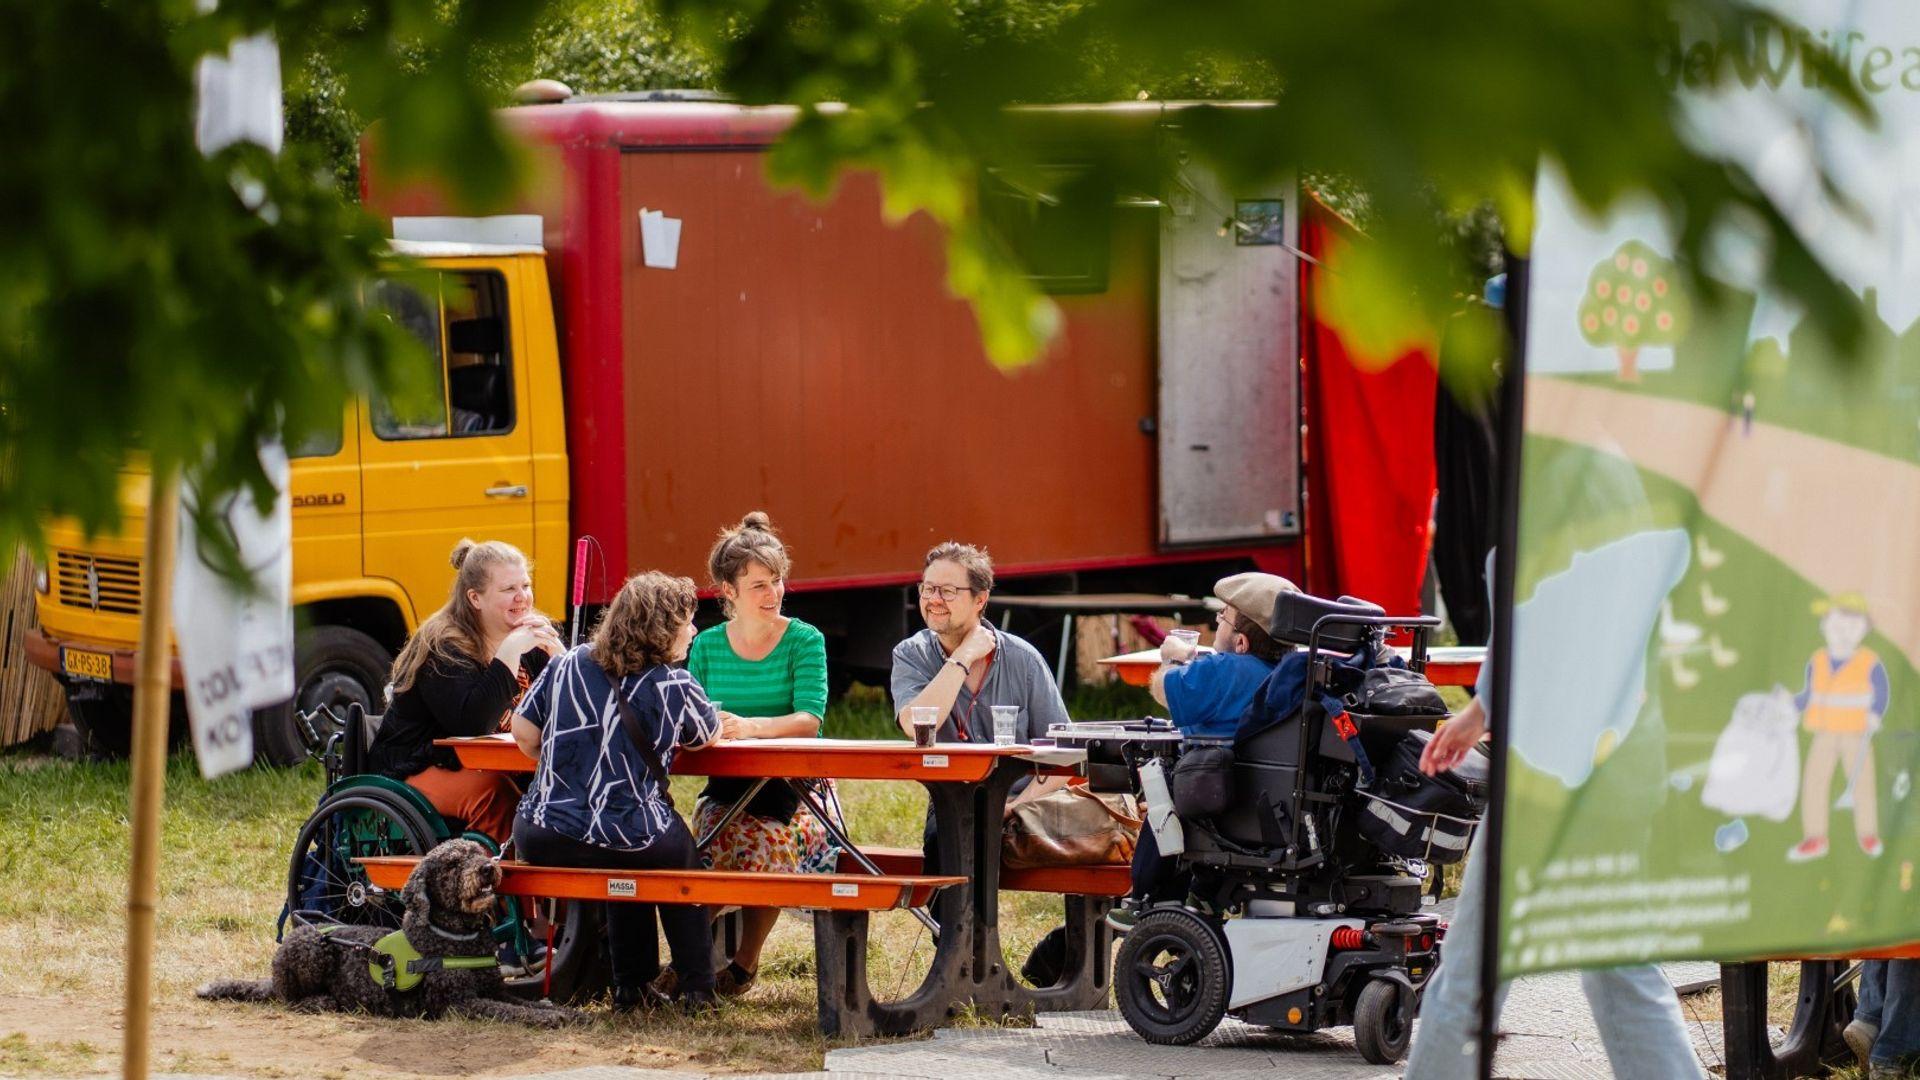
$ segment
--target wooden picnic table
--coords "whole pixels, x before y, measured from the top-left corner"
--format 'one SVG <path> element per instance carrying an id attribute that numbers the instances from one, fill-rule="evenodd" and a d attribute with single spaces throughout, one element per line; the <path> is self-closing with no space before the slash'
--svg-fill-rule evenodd
<path id="1" fill-rule="evenodd" d="M 1002 1016 L 1043 1011 L 1078 1011 L 1105 1007 L 1112 936 L 1103 919 L 1113 899 L 1109 892 L 1066 895 L 1067 958 L 1061 978 L 1050 987 L 1030 987 L 1019 981 L 1005 958 L 997 927 L 1001 884 L 1001 823 L 1010 789 L 1025 776 L 1076 772 L 1085 751 L 1062 748 L 948 742 L 921 749 L 904 740 L 844 740 L 794 738 L 731 741 L 677 751 L 671 768 L 675 774 L 751 778 L 788 783 L 845 848 L 852 864 L 877 877 L 885 872 L 841 831 L 806 780 L 818 778 L 913 781 L 927 788 L 934 825 L 942 840 L 940 865 L 925 867 L 925 872 L 966 878 L 966 885 L 939 892 L 919 917 L 934 930 L 935 946 L 929 970 L 919 986 L 898 1001 L 875 1001 L 867 973 L 868 910 L 821 910 L 814 916 L 821 1027 L 825 1035 L 901 1034 L 941 1026 L 963 1006 Z M 435 741 L 452 750 L 466 768 L 524 774 L 535 767 L 506 734 Z M 760 788 L 757 784 L 736 801 L 715 831 L 738 813 Z"/>
<path id="2" fill-rule="evenodd" d="M 1427 678 L 1436 685 L 1469 687 L 1475 684 L 1486 653 L 1484 646 L 1444 646 L 1429 648 L 1426 671 Z M 1123 682 L 1137 686 L 1148 686 L 1153 671 L 1160 665 L 1160 654 L 1156 648 L 1106 658 L 1098 661 L 1116 672 Z M 1406 648 L 1396 648 L 1397 652 L 1404 658 L 1409 654 Z"/>

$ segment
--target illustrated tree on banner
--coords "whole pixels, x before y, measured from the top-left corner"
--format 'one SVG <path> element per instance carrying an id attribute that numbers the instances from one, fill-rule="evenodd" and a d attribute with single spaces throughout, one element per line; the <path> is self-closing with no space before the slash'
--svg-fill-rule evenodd
<path id="1" fill-rule="evenodd" d="M 1638 354 L 1644 346 L 1671 346 L 1687 332 L 1690 309 L 1687 298 L 1677 287 L 1678 277 L 1674 264 L 1641 241 L 1635 240 L 1622 244 L 1611 256 L 1594 267 L 1579 314 L 1581 331 L 1587 342 L 1616 349 L 1621 381 L 1638 382 Z"/>

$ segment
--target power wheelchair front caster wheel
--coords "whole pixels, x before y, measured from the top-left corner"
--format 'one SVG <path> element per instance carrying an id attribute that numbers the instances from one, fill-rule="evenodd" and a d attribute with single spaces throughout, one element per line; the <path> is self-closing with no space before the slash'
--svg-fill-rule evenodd
<path id="1" fill-rule="evenodd" d="M 1375 1065 L 1392 1065 L 1402 1060 L 1408 1051 L 1412 1029 L 1412 1011 L 1409 991 L 1398 983 L 1385 979 L 1372 979 L 1362 989 L 1355 1006 L 1353 1027 L 1357 1049 L 1365 1060 Z"/>
<path id="2" fill-rule="evenodd" d="M 1154 909 L 1141 916 L 1128 933 L 1116 955 L 1113 985 L 1119 1008 L 1130 1027 L 1150 1043 L 1188 1046 L 1215 1030 L 1225 1013 L 1231 984 L 1231 971 L 1225 944 L 1219 932 L 1203 918 L 1180 907 Z"/>

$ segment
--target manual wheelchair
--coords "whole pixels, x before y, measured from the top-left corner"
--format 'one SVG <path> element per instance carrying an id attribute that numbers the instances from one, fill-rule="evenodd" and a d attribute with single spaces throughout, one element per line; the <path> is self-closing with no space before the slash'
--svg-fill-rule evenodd
<path id="1" fill-rule="evenodd" d="M 378 721 L 352 702 L 342 715 L 327 707 L 295 717 L 302 738 L 325 770 L 326 785 L 315 809 L 298 830 L 288 866 L 285 903 L 276 928 L 277 939 L 291 923 L 331 922 L 399 928 L 403 910 L 399 896 L 374 886 L 355 860 L 372 856 L 423 855 L 444 840 L 465 837 L 498 854 L 499 846 L 490 838 L 440 814 L 421 793 L 400 780 L 365 771 L 365 757 Z M 520 962 L 507 969 L 507 986 L 522 996 L 565 1002 L 588 999 L 607 987 L 610 976 L 603 948 L 602 916 L 597 904 L 541 904 L 507 896 L 493 935 Z"/>

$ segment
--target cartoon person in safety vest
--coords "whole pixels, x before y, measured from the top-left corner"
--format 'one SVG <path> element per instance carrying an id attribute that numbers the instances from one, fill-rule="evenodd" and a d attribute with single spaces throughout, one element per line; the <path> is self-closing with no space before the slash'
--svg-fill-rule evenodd
<path id="1" fill-rule="evenodd" d="M 1829 849 L 1830 790 L 1836 764 L 1844 769 L 1850 786 L 1855 832 L 1862 851 L 1870 857 L 1880 856 L 1884 846 L 1877 834 L 1876 775 L 1870 740 L 1881 724 L 1889 703 L 1889 675 L 1877 655 L 1862 645 L 1871 628 L 1865 598 L 1849 591 L 1813 603 L 1826 644 L 1807 662 L 1805 687 L 1794 699 L 1811 738 L 1801 789 L 1802 842 L 1788 852 L 1789 861 L 1800 862 L 1825 857 Z"/>

